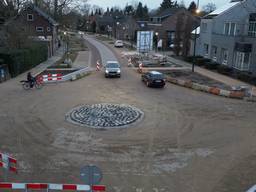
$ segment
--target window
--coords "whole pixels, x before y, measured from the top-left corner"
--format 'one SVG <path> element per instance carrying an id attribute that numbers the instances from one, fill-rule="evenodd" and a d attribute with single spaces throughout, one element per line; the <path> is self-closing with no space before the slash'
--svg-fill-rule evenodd
<path id="1" fill-rule="evenodd" d="M 249 23 L 248 36 L 255 37 L 256 37 L 256 13 L 251 13 L 249 17 Z"/>
<path id="2" fill-rule="evenodd" d="M 27 14 L 27 21 L 33 21 L 34 19 L 33 14 Z"/>
<path id="3" fill-rule="evenodd" d="M 235 52 L 234 57 L 234 65 L 233 67 L 239 70 L 244 71 L 248 71 L 249 69 L 250 61 L 251 53 L 247 52 Z"/>
<path id="4" fill-rule="evenodd" d="M 44 32 L 43 27 L 36 27 L 36 31 L 39 32 L 43 32 L 43 30 Z"/>
<path id="5" fill-rule="evenodd" d="M 212 60 L 217 61 L 217 47 L 216 46 L 212 46 Z"/>
<path id="6" fill-rule="evenodd" d="M 201 32 L 205 33 L 206 31 L 207 33 L 207 23 L 202 23 Z"/>
<path id="7" fill-rule="evenodd" d="M 235 36 L 236 24 L 235 23 L 231 23 L 230 26 L 230 34 L 231 36 Z"/>
<path id="8" fill-rule="evenodd" d="M 252 37 L 256 37 L 256 21 L 251 21 L 250 20 L 249 25 L 248 35 Z"/>
<path id="9" fill-rule="evenodd" d="M 225 23 L 224 30 L 224 34 L 227 35 L 229 34 L 229 27 L 230 27 L 229 23 Z"/>
<path id="10" fill-rule="evenodd" d="M 51 30 L 51 28 L 49 27 L 47 27 L 47 32 L 50 32 Z"/>
<path id="11" fill-rule="evenodd" d="M 204 44 L 204 54 L 207 56 L 209 53 L 209 45 L 208 44 Z"/>
<path id="12" fill-rule="evenodd" d="M 226 35 L 235 36 L 236 32 L 236 23 L 225 23 L 224 28 L 224 34 Z"/>
<path id="13" fill-rule="evenodd" d="M 228 59 L 228 50 L 223 48 L 221 50 L 221 63 L 225 65 L 227 65 Z"/>

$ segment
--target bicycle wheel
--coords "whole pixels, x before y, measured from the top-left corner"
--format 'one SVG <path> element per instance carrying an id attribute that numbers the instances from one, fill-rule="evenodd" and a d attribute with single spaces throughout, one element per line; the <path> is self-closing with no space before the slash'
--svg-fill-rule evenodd
<path id="1" fill-rule="evenodd" d="M 22 83 L 24 84 L 22 85 L 24 90 L 29 90 L 30 88 L 30 84 L 28 82 L 24 82 L 26 83 Z"/>
<path id="2" fill-rule="evenodd" d="M 35 83 L 36 90 L 37 89 L 41 89 L 43 85 L 44 84 L 39 83 Z"/>

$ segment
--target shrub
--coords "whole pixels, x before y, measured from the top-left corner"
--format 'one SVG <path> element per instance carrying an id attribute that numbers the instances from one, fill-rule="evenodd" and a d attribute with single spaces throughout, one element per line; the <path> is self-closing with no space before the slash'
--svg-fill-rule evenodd
<path id="1" fill-rule="evenodd" d="M 237 74 L 237 78 L 242 81 L 250 83 L 252 80 L 252 76 L 246 72 L 240 72 Z"/>
<path id="2" fill-rule="evenodd" d="M 195 59 L 202 58 L 204 57 L 200 56 L 194 56 L 196 57 L 192 56 L 188 56 L 184 58 L 185 61 L 193 63 L 192 62 L 194 61 L 194 57 Z"/>
<path id="3" fill-rule="evenodd" d="M 203 58 L 195 58 L 196 60 L 196 65 L 201 66 L 205 65 L 207 61 L 208 63 L 210 61 L 210 59 L 204 58 Z"/>
<path id="4" fill-rule="evenodd" d="M 230 75 L 232 72 L 232 68 L 230 68 L 224 65 L 220 65 L 217 67 L 217 71 L 222 74 L 226 75 Z"/>
<path id="5" fill-rule="evenodd" d="M 21 49 L 16 49 L 8 51 L 1 51 L 0 54 L 0 59 L 3 59 L 4 61 L 8 66 L 11 76 L 14 77 L 34 67 L 47 59 L 47 55 L 48 53 L 46 44 L 34 44 L 27 48 Z"/>
<path id="6" fill-rule="evenodd" d="M 215 62 L 213 62 L 209 61 L 211 62 L 206 62 L 205 67 L 208 69 L 212 70 L 216 70 L 220 64 Z"/>

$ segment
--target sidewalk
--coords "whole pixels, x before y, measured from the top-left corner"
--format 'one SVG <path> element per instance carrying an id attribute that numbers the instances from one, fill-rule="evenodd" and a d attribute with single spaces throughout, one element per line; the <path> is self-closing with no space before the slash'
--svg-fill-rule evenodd
<path id="1" fill-rule="evenodd" d="M 45 61 L 41 63 L 32 69 L 30 70 L 33 75 L 34 76 L 35 76 L 46 69 L 48 69 L 46 68 L 52 65 L 63 57 L 64 53 L 65 46 L 64 48 L 64 46 L 60 46 L 62 47 L 59 47 L 55 54 L 51 57 L 49 58 Z"/>
<path id="2" fill-rule="evenodd" d="M 256 95 L 256 87 L 252 85 L 246 83 L 239 80 L 234 79 L 230 77 L 217 73 L 211 71 L 197 66 L 195 66 L 195 72 L 196 72 L 200 74 L 205 76 L 223 83 L 230 86 L 238 86 L 245 85 L 251 87 L 253 91 L 252 92 L 255 97 Z M 181 60 L 176 59 L 172 57 L 168 57 L 168 61 L 184 66 L 191 68 L 192 68 L 192 66 L 191 64 Z"/>
<path id="3" fill-rule="evenodd" d="M 74 68 L 89 67 L 91 64 L 91 51 L 82 51 L 78 52 L 78 53 L 77 57 L 72 65 L 73 69 Z"/>

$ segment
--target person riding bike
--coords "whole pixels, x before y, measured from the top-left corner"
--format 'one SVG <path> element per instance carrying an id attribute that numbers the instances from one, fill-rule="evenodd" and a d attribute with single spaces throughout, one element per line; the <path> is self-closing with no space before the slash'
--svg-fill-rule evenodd
<path id="1" fill-rule="evenodd" d="M 31 75 L 31 72 L 28 72 L 27 75 L 27 80 L 29 83 L 30 84 L 30 88 L 33 88 L 35 82 L 35 78 Z"/>

